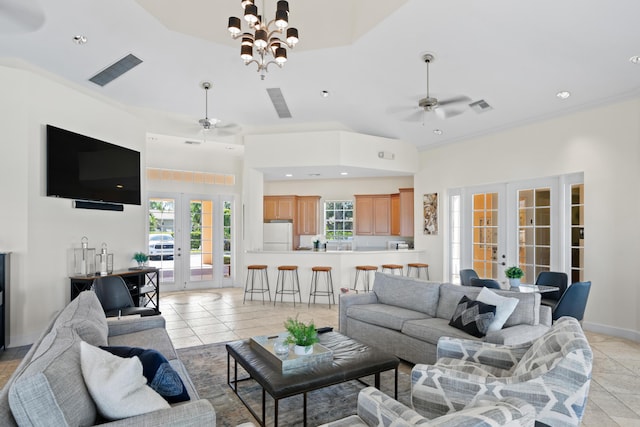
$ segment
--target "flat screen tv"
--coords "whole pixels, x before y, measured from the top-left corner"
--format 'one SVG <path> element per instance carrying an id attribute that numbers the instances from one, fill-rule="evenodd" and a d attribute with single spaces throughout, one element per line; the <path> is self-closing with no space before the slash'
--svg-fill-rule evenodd
<path id="1" fill-rule="evenodd" d="M 140 183 L 140 152 L 49 125 L 46 126 L 46 174 L 47 196 L 112 203 L 141 205 Z"/>

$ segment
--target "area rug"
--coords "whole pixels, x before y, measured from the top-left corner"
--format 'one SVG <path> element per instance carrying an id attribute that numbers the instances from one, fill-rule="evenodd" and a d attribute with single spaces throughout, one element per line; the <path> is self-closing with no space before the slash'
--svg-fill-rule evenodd
<path id="1" fill-rule="evenodd" d="M 258 424 L 251 414 L 227 384 L 227 354 L 224 342 L 176 350 L 184 364 L 201 398 L 208 399 L 216 409 L 216 426 L 235 426 L 244 422 L 252 422 Z M 366 386 L 355 380 L 307 393 L 307 422 L 309 426 L 316 426 L 356 413 L 358 392 Z M 280 400 L 278 426 L 303 426 L 303 396 L 299 395 Z M 241 382 L 238 389 L 244 399 L 249 402 L 254 411 L 261 414 L 261 388 L 254 380 Z M 398 400 L 410 406 L 410 368 L 399 369 L 398 382 Z M 381 390 L 393 397 L 393 371 L 381 373 Z M 273 425 L 273 400 L 267 393 L 266 406 L 266 425 Z M 367 383 L 373 385 L 374 376 L 362 378 Z M 247 374 L 239 367 L 239 379 Z"/>

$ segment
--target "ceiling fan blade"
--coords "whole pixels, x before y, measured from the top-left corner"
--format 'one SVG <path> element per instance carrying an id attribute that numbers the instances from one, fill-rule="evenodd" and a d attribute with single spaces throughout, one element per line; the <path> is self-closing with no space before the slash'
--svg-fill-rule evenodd
<path id="1" fill-rule="evenodd" d="M 463 114 L 466 110 L 463 108 L 453 108 L 449 107 L 449 108 L 436 107 L 434 110 L 435 114 L 437 118 L 442 120 L 447 119 Z"/>
<path id="2" fill-rule="evenodd" d="M 438 106 L 445 106 L 453 104 L 463 104 L 461 103 L 467 104 L 472 100 L 469 97 L 462 95 L 450 98 L 441 100 L 439 98 L 438 102 Z"/>
<path id="3" fill-rule="evenodd" d="M 402 121 L 411 122 L 415 122 L 422 121 L 425 113 L 426 112 L 422 109 L 417 109 L 402 119 Z"/>

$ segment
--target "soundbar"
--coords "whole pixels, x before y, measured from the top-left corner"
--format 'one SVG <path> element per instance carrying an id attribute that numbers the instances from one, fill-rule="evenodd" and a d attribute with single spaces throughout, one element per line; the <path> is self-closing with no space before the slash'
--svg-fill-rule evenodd
<path id="1" fill-rule="evenodd" d="M 102 210 L 117 211 L 121 212 L 125 209 L 123 204 L 110 203 L 93 201 L 75 200 L 74 199 L 73 204 L 73 208 L 85 209 Z"/>

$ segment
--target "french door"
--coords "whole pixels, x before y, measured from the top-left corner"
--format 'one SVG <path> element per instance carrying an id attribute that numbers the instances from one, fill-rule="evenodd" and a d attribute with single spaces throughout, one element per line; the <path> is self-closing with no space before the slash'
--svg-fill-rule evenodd
<path id="1" fill-rule="evenodd" d="M 231 286 L 233 274 L 233 197 L 219 196 L 204 196 L 188 194 L 155 194 L 150 196 L 148 201 L 149 213 L 149 244 L 150 264 L 161 269 L 162 290 L 176 290 Z"/>
<path id="2" fill-rule="evenodd" d="M 573 186 L 567 177 L 553 177 L 513 183 L 457 189 L 450 192 L 450 281 L 459 283 L 459 269 L 472 268 L 483 278 L 491 278 L 506 283 L 504 271 L 508 266 L 517 265 L 525 272 L 523 282 L 532 284 L 541 271 L 568 271 L 573 268 L 566 260 L 567 248 L 572 246 L 571 239 L 572 231 L 566 225 L 565 217 L 571 212 L 572 196 L 576 191 L 583 191 L 583 185 Z"/>

